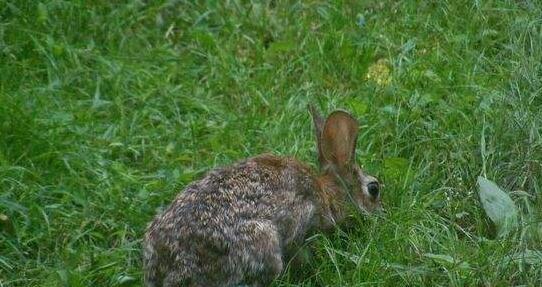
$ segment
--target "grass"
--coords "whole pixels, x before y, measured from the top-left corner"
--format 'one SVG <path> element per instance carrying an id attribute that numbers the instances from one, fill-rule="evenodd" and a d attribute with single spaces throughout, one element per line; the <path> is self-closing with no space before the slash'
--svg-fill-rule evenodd
<path id="1" fill-rule="evenodd" d="M 290 267 L 274 286 L 436 286 L 481 286 L 542 285 L 542 258 L 515 256 L 542 249 L 542 134 L 542 29 L 542 6 L 535 1 L 284 1 L 62 1 L 0 0 L 0 214 L 4 215 L 0 229 L 0 286 L 140 286 L 141 274 L 140 243 L 147 222 L 187 184 L 211 168 L 264 152 L 295 156 L 316 166 L 315 142 L 306 105 L 311 102 L 328 112 L 335 108 L 347 108 L 362 122 L 357 159 L 385 183 L 384 200 L 388 213 L 384 217 L 358 218 L 359 226 L 310 238 L 316 251 L 310 265 L 300 270 Z M 493 180 L 510 193 L 522 211 L 522 228 L 510 237 L 498 238 L 478 199 L 476 181 L 479 174 Z"/>

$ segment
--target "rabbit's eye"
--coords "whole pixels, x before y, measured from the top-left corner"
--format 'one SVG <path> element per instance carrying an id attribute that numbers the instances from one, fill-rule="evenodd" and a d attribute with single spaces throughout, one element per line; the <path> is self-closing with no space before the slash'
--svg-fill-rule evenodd
<path id="1" fill-rule="evenodd" d="M 376 198 L 379 194 L 379 186 L 378 182 L 371 182 L 367 184 L 367 189 L 370 195 Z"/>

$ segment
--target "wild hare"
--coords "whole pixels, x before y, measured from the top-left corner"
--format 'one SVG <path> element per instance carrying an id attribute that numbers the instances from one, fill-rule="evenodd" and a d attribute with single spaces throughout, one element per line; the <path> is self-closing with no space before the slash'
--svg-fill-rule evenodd
<path id="1" fill-rule="evenodd" d="M 359 124 L 349 113 L 339 110 L 332 112 L 325 121 L 313 107 L 309 107 L 314 123 L 316 133 L 320 174 L 316 175 L 303 163 L 291 158 L 265 154 L 250 158 L 231 166 L 211 171 L 204 178 L 189 185 L 162 214 L 157 216 L 150 224 L 144 238 L 144 274 L 146 286 L 236 286 L 240 285 L 267 286 L 281 273 L 285 264 L 305 238 L 309 230 L 321 231 L 328 230 L 343 220 L 352 206 L 368 213 L 381 208 L 378 180 L 364 173 L 355 162 L 355 150 Z"/>

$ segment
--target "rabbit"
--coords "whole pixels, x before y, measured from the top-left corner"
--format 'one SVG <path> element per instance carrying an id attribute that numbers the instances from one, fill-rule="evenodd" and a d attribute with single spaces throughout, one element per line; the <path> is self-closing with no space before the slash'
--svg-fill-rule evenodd
<path id="1" fill-rule="evenodd" d="M 325 121 L 313 106 L 309 106 L 315 129 L 320 171 L 316 173 L 306 164 L 290 157 L 283 157 L 267 154 L 252 157 L 228 167 L 214 169 L 201 179 L 188 185 L 165 210 L 150 223 L 144 236 L 143 249 L 144 281 L 147 287 L 170 286 L 269 286 L 281 273 L 287 260 L 306 239 L 308 232 L 324 232 L 330 230 L 346 218 L 352 206 L 361 212 L 368 214 L 381 209 L 380 184 L 376 178 L 365 173 L 355 162 L 355 149 L 359 126 L 355 118 L 344 110 L 337 110 L 331 113 Z"/>

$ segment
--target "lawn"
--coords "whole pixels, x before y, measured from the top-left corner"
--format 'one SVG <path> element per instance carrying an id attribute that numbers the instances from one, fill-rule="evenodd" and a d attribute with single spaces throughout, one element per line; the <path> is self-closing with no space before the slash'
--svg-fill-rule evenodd
<path id="1" fill-rule="evenodd" d="M 183 187 L 213 168 L 265 152 L 294 156 L 316 167 L 316 147 L 307 106 L 311 102 L 327 113 L 338 107 L 351 111 L 361 123 L 357 160 L 386 186 L 382 191 L 386 214 L 371 217 L 357 216 L 355 226 L 340 227 L 335 233 L 311 237 L 308 244 L 315 249 L 313 260 L 302 268 L 290 265 L 274 286 L 542 286 L 542 5 L 535 1 L 246 1 L 164 1 L 0 0 L 0 286 L 141 286 L 141 239 L 147 224 Z M 514 201 L 520 212 L 519 227 L 502 237 L 480 204 L 477 181 L 479 175 L 496 182 Z"/>

